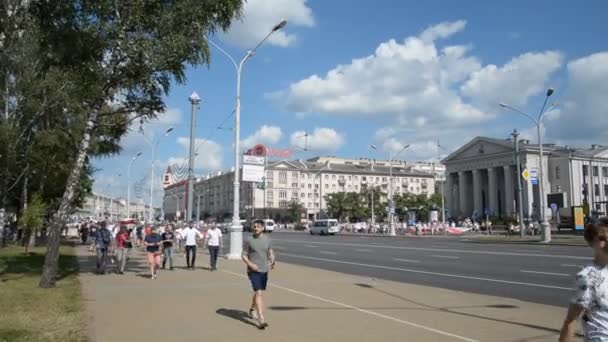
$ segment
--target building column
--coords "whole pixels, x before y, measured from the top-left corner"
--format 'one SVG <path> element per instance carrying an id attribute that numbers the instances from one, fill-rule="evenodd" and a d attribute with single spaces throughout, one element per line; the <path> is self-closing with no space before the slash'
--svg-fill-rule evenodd
<path id="1" fill-rule="evenodd" d="M 474 212 L 476 212 L 478 217 L 482 217 L 484 213 L 483 213 L 482 190 L 482 181 L 480 173 L 480 170 L 474 169 L 476 170 L 472 170 L 473 180 L 473 196 Z"/>
<path id="2" fill-rule="evenodd" d="M 446 200 L 447 205 L 446 207 L 450 214 L 450 215 L 454 215 L 454 212 L 457 207 L 455 206 L 454 189 L 453 190 L 454 184 L 453 179 L 451 173 L 447 173 L 446 176 L 446 180 L 444 190 L 445 202 Z"/>
<path id="3" fill-rule="evenodd" d="M 509 165 L 505 165 L 507 166 L 503 166 L 505 182 L 505 212 L 507 216 L 512 216 L 516 211 L 514 203 L 514 195 L 516 187 L 513 180 L 513 173 L 512 171 L 513 167 Z"/>
<path id="4" fill-rule="evenodd" d="M 467 217 L 467 188 L 466 183 L 465 172 L 464 171 L 460 171 L 459 173 L 458 171 L 458 192 L 460 215 Z"/>
<path id="5" fill-rule="evenodd" d="M 488 176 L 488 192 L 487 190 L 488 197 L 488 202 L 491 215 L 496 215 L 499 213 L 498 202 L 498 188 L 496 170 L 493 168 L 487 168 Z"/>

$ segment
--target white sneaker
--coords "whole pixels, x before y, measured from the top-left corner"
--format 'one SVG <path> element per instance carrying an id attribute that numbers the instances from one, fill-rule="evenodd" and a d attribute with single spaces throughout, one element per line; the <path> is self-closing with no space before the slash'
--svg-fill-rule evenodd
<path id="1" fill-rule="evenodd" d="M 256 310 L 254 308 L 250 308 L 248 312 L 250 318 L 254 320 L 257 320 L 258 319 Z"/>

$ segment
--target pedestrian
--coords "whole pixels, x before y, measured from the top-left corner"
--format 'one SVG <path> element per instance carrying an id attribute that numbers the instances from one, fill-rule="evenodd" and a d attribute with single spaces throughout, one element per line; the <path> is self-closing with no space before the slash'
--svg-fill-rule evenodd
<path id="1" fill-rule="evenodd" d="M 89 229 L 86 222 L 84 222 L 81 224 L 80 233 L 82 244 L 82 245 L 86 245 L 88 241 L 89 235 Z"/>
<path id="2" fill-rule="evenodd" d="M 175 228 L 176 227 L 172 224 L 170 225 L 172 229 L 174 229 L 175 235 L 176 239 L 176 251 L 177 253 L 181 253 L 182 252 L 184 239 L 183 238 L 183 230 L 181 226 L 177 226 L 179 227 L 176 229 L 173 228 Z"/>
<path id="3" fill-rule="evenodd" d="M 149 264 L 150 270 L 150 275 L 151 279 L 156 279 L 157 275 L 157 271 L 160 266 L 161 261 L 160 250 L 162 239 L 161 235 L 158 232 L 156 227 L 150 227 L 150 234 L 147 234 L 144 240 L 144 243 L 146 247 L 147 259 Z"/>
<path id="4" fill-rule="evenodd" d="M 136 238 L 137 246 L 140 247 L 142 246 L 143 242 L 143 227 L 140 225 L 138 225 L 135 231 L 136 231 Z"/>
<path id="5" fill-rule="evenodd" d="M 197 238 L 202 240 L 203 236 L 197 229 L 194 229 L 192 222 L 189 222 L 186 227 L 183 231 L 182 234 L 184 241 L 186 252 L 186 263 L 188 269 L 194 269 L 195 267 L 196 256 L 197 248 Z"/>
<path id="6" fill-rule="evenodd" d="M 96 225 L 91 222 L 89 225 L 90 229 L 89 235 L 90 237 L 89 252 L 93 252 L 95 248 L 95 239 L 97 235 L 97 231 L 98 229 Z"/>
<path id="7" fill-rule="evenodd" d="M 210 259 L 210 271 L 214 271 L 217 270 L 217 262 L 218 254 L 221 249 L 222 243 L 222 234 L 221 230 L 216 227 L 216 225 L 212 225 L 207 231 L 205 242 L 209 251 Z"/>
<path id="8" fill-rule="evenodd" d="M 132 245 L 131 238 L 128 230 L 126 226 L 120 226 L 119 231 L 116 236 L 115 242 L 116 241 L 117 273 L 120 274 L 124 274 L 126 264 Z"/>
<path id="9" fill-rule="evenodd" d="M 96 267 L 97 274 L 104 275 L 107 262 L 109 249 L 112 242 L 111 233 L 106 227 L 106 223 L 104 220 L 96 231 L 95 239 L 96 255 Z"/>
<path id="10" fill-rule="evenodd" d="M 169 262 L 169 269 L 173 271 L 173 251 L 175 239 L 175 234 L 174 234 L 171 226 L 169 225 L 166 229 L 161 235 L 163 244 L 163 256 L 162 267 L 164 270 L 166 265 L 167 259 Z"/>
<path id="11" fill-rule="evenodd" d="M 268 325 L 264 316 L 264 308 L 263 295 L 267 285 L 269 268 L 274 270 L 275 264 L 275 256 L 271 244 L 271 240 L 263 233 L 264 229 L 264 220 L 257 220 L 254 222 L 253 233 L 245 239 L 243 246 L 242 259 L 247 266 L 247 273 L 254 293 L 249 311 L 249 316 L 253 319 L 257 320 L 257 327 L 264 330 Z"/>
<path id="12" fill-rule="evenodd" d="M 584 341 L 608 341 L 608 296 L 608 267 L 608 223 L 589 224 L 584 231 L 584 238 L 592 249 L 594 259 L 591 265 L 586 266 L 577 274 L 576 279 L 575 295 L 570 304 L 561 331 L 559 341 L 564 342 L 571 341 L 574 334 L 576 320 L 582 319 L 584 335 Z"/>

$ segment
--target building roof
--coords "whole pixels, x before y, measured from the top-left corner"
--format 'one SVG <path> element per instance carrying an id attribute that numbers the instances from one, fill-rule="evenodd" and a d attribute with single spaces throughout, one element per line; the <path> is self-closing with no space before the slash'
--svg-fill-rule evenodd
<path id="1" fill-rule="evenodd" d="M 316 157 L 305 161 L 301 160 L 289 161 L 280 161 L 271 164 L 267 167 L 274 170 L 281 169 L 281 165 L 284 165 L 284 167 L 305 172 L 317 172 L 322 171 L 326 173 L 351 173 L 376 175 L 390 175 L 391 170 L 390 166 L 376 164 L 371 170 L 370 161 L 365 161 L 363 160 L 356 164 L 355 163 L 349 164 L 342 163 L 320 162 Z M 426 172 L 412 169 L 411 167 L 405 167 L 401 165 L 393 165 L 392 170 L 393 176 L 412 176 L 434 178 L 433 174 Z"/>

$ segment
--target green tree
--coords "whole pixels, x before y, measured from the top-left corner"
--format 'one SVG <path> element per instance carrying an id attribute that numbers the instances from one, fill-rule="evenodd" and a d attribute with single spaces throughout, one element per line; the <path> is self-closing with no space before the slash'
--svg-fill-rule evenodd
<path id="1" fill-rule="evenodd" d="M 380 222 L 387 217 L 387 195 L 380 187 L 376 186 L 367 188 L 361 193 L 367 205 L 369 216 L 371 218 L 371 214 L 372 202 L 373 202 L 374 213 L 374 217 L 376 222 Z"/>
<path id="2" fill-rule="evenodd" d="M 144 122 L 155 117 L 165 110 L 164 98 L 173 82 L 185 83 L 185 66 L 209 63 L 209 52 L 205 37 L 219 30 L 226 30 L 233 19 L 238 19 L 242 5 L 242 0 L 205 1 L 189 0 L 176 1 L 168 0 L 148 1 L 100 0 L 32 1 L 28 2 L 9 0 L 18 10 L 0 9 L 0 29 L 5 35 L 2 41 L 3 59 L 19 46 L 19 37 L 30 37 L 29 52 L 24 62 L 30 69 L 15 66 L 2 71 L 4 84 L 9 83 L 10 95 L 4 97 L 3 102 L 27 115 L 16 125 L 6 115 L 3 119 L 7 124 L 0 132 L 9 132 L 2 140 L 19 140 L 23 131 L 29 142 L 34 142 L 40 132 L 46 133 L 38 143 L 47 149 L 59 145 L 73 147 L 64 152 L 70 156 L 66 161 L 63 155 L 56 156 L 56 163 L 48 167 L 58 167 L 63 161 L 63 167 L 51 176 L 32 172 L 31 184 L 38 182 L 48 187 L 54 177 L 63 177 L 55 202 L 56 209 L 49 224 L 47 250 L 40 287 L 53 287 L 55 283 L 61 229 L 76 206 L 79 197 L 90 182 L 90 158 L 101 152 L 118 153 L 120 138 L 126 134 L 129 124 L 134 121 Z M 38 150 L 23 153 L 16 148 L 9 152 L 15 161 L 21 158 L 34 167 L 34 160 L 30 160 Z M 5 190 L 19 178 L 19 172 L 9 172 Z M 29 101 L 21 101 L 26 91 L 39 95 L 29 97 Z M 18 82 L 24 82 L 22 88 L 18 88 Z"/>
<path id="3" fill-rule="evenodd" d="M 46 210 L 46 206 L 44 203 L 40 194 L 34 194 L 31 200 L 23 211 L 19 222 L 25 232 L 24 239 L 25 252 L 27 253 L 30 247 L 34 246 L 36 232 L 42 227 Z"/>
<path id="4" fill-rule="evenodd" d="M 301 216 L 304 210 L 303 206 L 298 199 L 292 199 L 288 204 L 287 210 L 290 221 L 296 223 L 300 222 Z"/>

